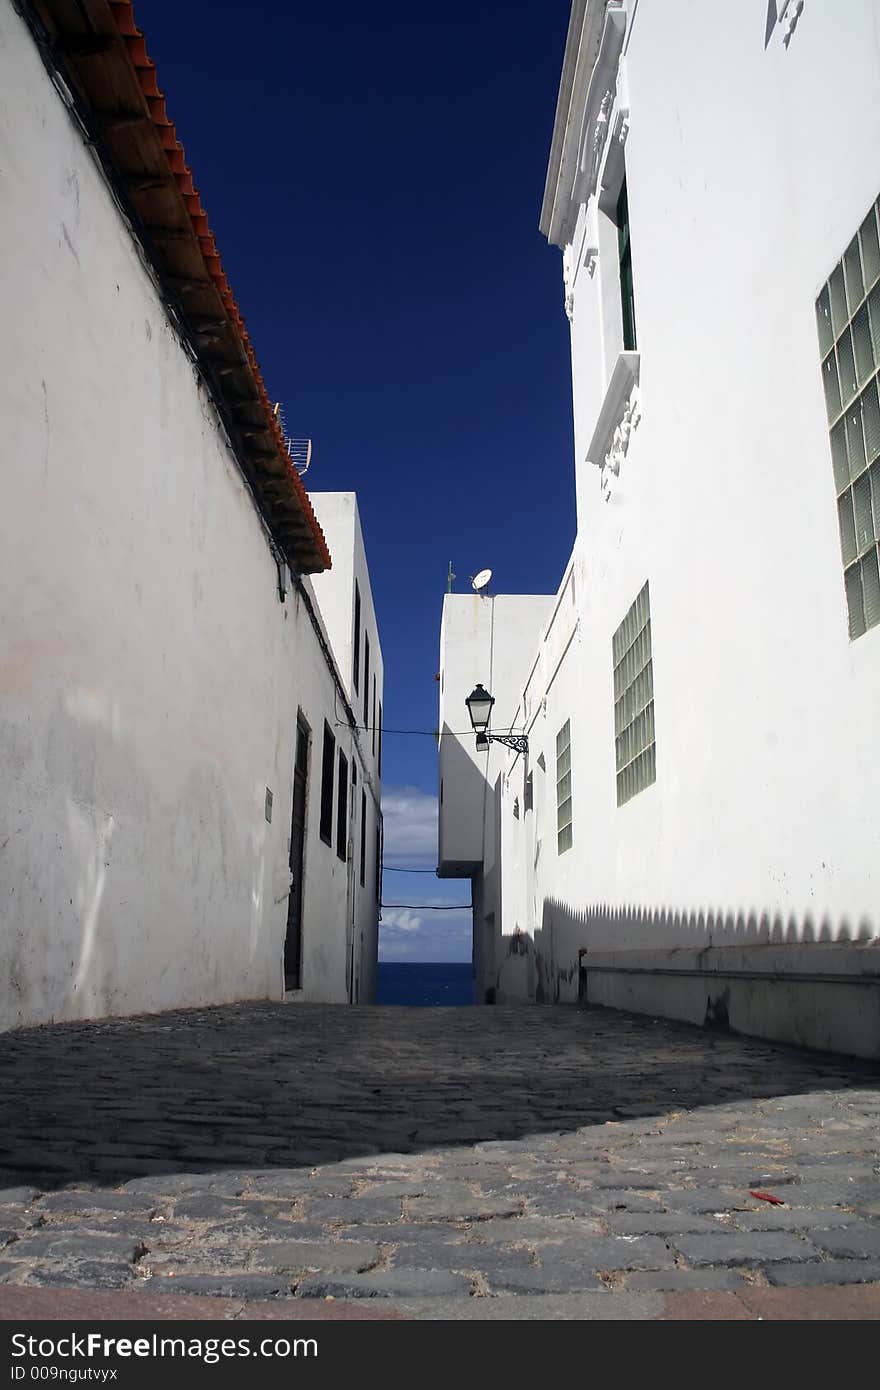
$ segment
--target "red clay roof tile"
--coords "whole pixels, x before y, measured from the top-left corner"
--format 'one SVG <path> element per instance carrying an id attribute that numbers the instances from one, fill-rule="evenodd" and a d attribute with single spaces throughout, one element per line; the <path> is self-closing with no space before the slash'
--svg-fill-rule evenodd
<path id="1" fill-rule="evenodd" d="M 309 568 L 330 568 L 331 560 L 326 542 L 299 474 L 290 459 L 284 435 L 268 396 L 247 331 L 224 272 L 217 247 L 185 157 L 184 147 L 177 138 L 175 127 L 168 115 L 165 98 L 159 86 L 156 68 L 149 56 L 144 35 L 137 25 L 130 0 L 108 0 L 115 27 L 124 40 L 125 51 L 145 100 L 148 112 L 191 221 L 194 244 L 200 249 L 206 269 L 218 292 L 251 370 L 265 427 L 270 434 L 277 450 L 291 494 L 306 522 L 311 535 L 317 562 Z"/>

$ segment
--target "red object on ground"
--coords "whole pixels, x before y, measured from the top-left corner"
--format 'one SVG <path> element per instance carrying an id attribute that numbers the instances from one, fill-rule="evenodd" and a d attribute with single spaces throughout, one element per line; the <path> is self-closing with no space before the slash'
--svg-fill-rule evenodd
<path id="1" fill-rule="evenodd" d="M 776 1205 L 785 1205 L 784 1200 L 771 1194 L 762 1191 L 754 1190 L 750 1190 L 748 1194 L 754 1198 Z"/>

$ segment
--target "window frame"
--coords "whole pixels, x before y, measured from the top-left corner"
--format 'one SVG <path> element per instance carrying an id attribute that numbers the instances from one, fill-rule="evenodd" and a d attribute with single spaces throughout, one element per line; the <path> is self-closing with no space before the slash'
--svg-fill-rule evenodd
<path id="1" fill-rule="evenodd" d="M 355 580 L 354 605 L 353 659 L 352 672 L 354 693 L 359 693 L 361 629 L 361 598 L 358 584 Z"/>
<path id="2" fill-rule="evenodd" d="M 571 754 L 571 721 L 568 717 L 556 735 L 556 796 L 557 818 L 557 856 L 561 855 L 571 849 L 573 844 L 573 812 Z M 563 761 L 565 765 L 561 773 L 560 766 Z M 567 806 L 567 819 L 565 812 Z"/>
<path id="3" fill-rule="evenodd" d="M 830 446 L 849 637 L 853 642 L 880 625 L 880 197 L 862 219 L 851 240 L 822 287 L 815 303 L 822 381 Z"/>
<path id="4" fill-rule="evenodd" d="M 338 754 L 338 783 L 336 821 L 336 853 L 338 858 L 345 863 L 348 857 L 348 779 L 349 773 L 348 760 L 343 750 L 339 747 Z"/>
<path id="5" fill-rule="evenodd" d="M 377 729 L 376 725 L 377 707 L 377 684 L 376 675 L 374 672 L 373 677 L 372 704 L 372 754 L 375 759 L 377 748 Z"/>
<path id="6" fill-rule="evenodd" d="M 631 248 L 631 241 L 626 174 L 625 170 L 614 209 L 614 221 L 618 231 L 618 274 L 620 290 L 623 351 L 637 351 L 637 340 Z"/>
<path id="7" fill-rule="evenodd" d="M 370 643 L 368 634 L 365 630 L 364 637 L 364 677 L 363 700 L 363 713 L 364 727 L 365 733 L 369 728 L 369 695 L 370 673 Z"/>
<path id="8" fill-rule="evenodd" d="M 647 579 L 612 636 L 612 685 L 614 720 L 616 793 L 618 809 L 656 782 L 656 739 L 654 705 L 653 660 L 649 584 Z"/>
<path id="9" fill-rule="evenodd" d="M 322 752 L 319 833 L 320 839 L 331 848 L 333 841 L 333 816 L 336 740 L 327 721 L 325 719 Z"/>

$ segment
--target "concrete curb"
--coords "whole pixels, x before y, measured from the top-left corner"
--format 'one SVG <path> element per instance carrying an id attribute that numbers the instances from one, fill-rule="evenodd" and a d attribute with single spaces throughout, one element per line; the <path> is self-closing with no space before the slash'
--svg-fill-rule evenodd
<path id="1" fill-rule="evenodd" d="M 357 1302 L 328 1299 L 289 1299 L 261 1302 L 180 1294 L 159 1296 L 126 1291 L 97 1291 L 0 1285 L 0 1321 L 236 1321 L 451 1320 L 877 1320 L 880 1316 L 880 1284 L 812 1287 L 808 1289 L 756 1287 L 739 1291 L 698 1290 L 659 1294 L 601 1294 L 500 1297 L 471 1299 L 425 1299 L 391 1303 L 383 1299 Z"/>
<path id="2" fill-rule="evenodd" d="M 393 1307 L 373 1302 L 363 1304 L 331 1300 L 288 1299 L 264 1302 L 183 1294 L 155 1295 L 126 1291 L 101 1291 L 0 1285 L 0 1321 L 137 1321 L 268 1320 L 285 1321 L 362 1320 L 400 1320 L 406 1316 Z"/>

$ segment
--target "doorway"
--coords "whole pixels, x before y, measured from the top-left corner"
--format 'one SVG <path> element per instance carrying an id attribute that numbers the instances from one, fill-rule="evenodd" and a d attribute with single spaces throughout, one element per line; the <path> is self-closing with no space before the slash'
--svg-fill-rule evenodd
<path id="1" fill-rule="evenodd" d="M 302 988 L 302 925 L 305 837 L 307 809 L 307 784 L 309 760 L 310 731 L 302 716 L 298 714 L 295 755 L 290 856 L 291 886 L 288 901 L 288 914 L 284 953 L 284 973 L 285 991 Z"/>

